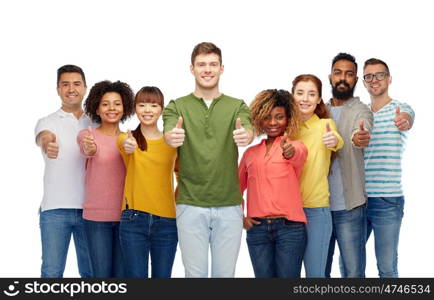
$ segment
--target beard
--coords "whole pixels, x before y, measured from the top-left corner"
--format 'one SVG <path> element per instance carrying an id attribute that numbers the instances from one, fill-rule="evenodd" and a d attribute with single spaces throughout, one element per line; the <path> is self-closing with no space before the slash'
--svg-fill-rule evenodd
<path id="1" fill-rule="evenodd" d="M 347 100 L 353 97 L 355 86 L 354 86 L 351 88 L 349 84 L 345 81 L 343 80 L 341 80 L 334 85 L 332 85 L 332 94 L 334 98 L 341 100 Z M 342 84 L 347 88 L 344 90 L 338 90 L 338 86 L 341 84 Z"/>

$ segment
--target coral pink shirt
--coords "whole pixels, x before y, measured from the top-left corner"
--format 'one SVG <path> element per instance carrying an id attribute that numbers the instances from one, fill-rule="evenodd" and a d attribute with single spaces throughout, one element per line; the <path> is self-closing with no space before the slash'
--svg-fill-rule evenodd
<path id="1" fill-rule="evenodd" d="M 260 144 L 253 146 L 246 150 L 241 160 L 239 168 L 240 188 L 242 194 L 247 187 L 247 217 L 285 216 L 287 220 L 302 222 L 306 223 L 306 219 L 303 209 L 303 204 L 301 198 L 299 181 L 302 169 L 308 153 L 307 149 L 303 143 L 299 141 L 293 141 L 291 142 L 295 149 L 295 153 L 293 157 L 288 160 L 283 157 L 280 145 L 281 137 L 277 137 L 273 143 L 268 153 L 266 155 L 266 148 L 265 139 L 262 140 Z"/>
<path id="2" fill-rule="evenodd" d="M 83 204 L 83 218 L 87 220 L 109 222 L 120 221 L 121 209 L 126 171 L 122 158 L 117 146 L 117 136 L 109 136 L 102 133 L 98 130 L 91 130 L 97 147 L 97 152 L 92 156 L 86 156 L 85 187 L 85 200 Z M 89 134 L 88 129 L 82 129 L 77 136 L 77 141 L 80 147 L 80 151 L 84 155 L 81 144 L 82 139 Z"/>

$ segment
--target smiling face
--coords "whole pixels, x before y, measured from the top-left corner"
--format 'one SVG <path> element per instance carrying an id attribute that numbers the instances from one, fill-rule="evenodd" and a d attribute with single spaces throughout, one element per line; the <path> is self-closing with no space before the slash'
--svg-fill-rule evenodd
<path id="1" fill-rule="evenodd" d="M 68 72 L 60 75 L 59 81 L 58 83 L 57 92 L 60 97 L 62 101 L 62 109 L 69 112 L 77 109 L 81 108 L 81 104 L 84 96 L 86 92 L 86 86 L 80 73 L 72 72 Z"/>
<path id="2" fill-rule="evenodd" d="M 370 65 L 366 65 L 364 69 L 364 76 L 369 74 L 374 75 L 381 73 L 385 77 L 379 81 L 375 75 L 370 82 L 363 81 L 364 85 L 367 89 L 368 93 L 372 96 L 381 96 L 388 92 L 388 87 L 391 83 L 391 78 L 385 66 L 381 64 L 374 64 Z"/>
<path id="3" fill-rule="evenodd" d="M 190 69 L 195 78 L 196 86 L 197 88 L 205 90 L 210 90 L 218 87 L 219 79 L 224 70 L 223 66 L 220 62 L 220 57 L 216 54 L 213 53 L 209 54 L 200 54 L 195 57 L 193 66 L 191 65 Z"/>
<path id="4" fill-rule="evenodd" d="M 142 125 L 147 126 L 156 126 L 159 118 L 161 116 L 162 112 L 162 108 L 158 103 L 154 102 L 138 102 L 135 107 L 136 111 L 136 114 Z"/>
<path id="5" fill-rule="evenodd" d="M 276 106 L 271 110 L 270 114 L 265 117 L 261 122 L 260 125 L 263 130 L 268 138 L 275 138 L 284 135 L 286 129 L 288 124 L 288 118 L 284 107 L 280 106 Z"/>
<path id="6" fill-rule="evenodd" d="M 306 121 L 313 115 L 317 106 L 321 102 L 321 98 L 319 92 L 315 84 L 311 81 L 300 81 L 295 85 L 293 95 L 296 105 L 299 109 L 302 120 Z"/>
<path id="7" fill-rule="evenodd" d="M 116 92 L 108 92 L 103 95 L 100 101 L 98 108 L 96 112 L 98 116 L 100 116 L 102 124 L 107 123 L 113 124 L 114 123 L 118 123 L 122 117 L 124 112 L 122 98 L 120 94 Z"/>

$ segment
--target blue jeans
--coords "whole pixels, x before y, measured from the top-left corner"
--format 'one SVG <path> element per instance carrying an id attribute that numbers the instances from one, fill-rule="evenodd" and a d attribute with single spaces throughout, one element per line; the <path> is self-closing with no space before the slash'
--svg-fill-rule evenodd
<path id="1" fill-rule="evenodd" d="M 98 221 L 84 220 L 86 233 L 89 241 L 89 249 L 93 273 L 93 277 L 100 278 L 106 278 L 115 277 L 120 278 L 124 277 L 124 266 L 120 247 L 119 232 L 119 222 L 102 222 Z"/>
<path id="2" fill-rule="evenodd" d="M 327 260 L 330 240 L 332 232 L 332 219 L 330 207 L 317 207 L 313 208 L 303 208 L 307 219 L 307 223 L 306 227 L 307 231 L 307 244 L 303 260 L 307 279 L 308 278 L 321 278 L 325 277 L 325 271 Z"/>
<path id="3" fill-rule="evenodd" d="M 126 277 L 147 278 L 148 273 L 149 254 L 151 258 L 152 270 L 152 278 L 170 278 L 175 257 L 178 240 L 176 222 L 176 218 L 167 218 L 154 215 L 145 212 L 127 209 L 122 212 L 120 226 L 120 236 L 121 248 L 125 265 Z"/>
<path id="4" fill-rule="evenodd" d="M 306 228 L 304 223 L 290 221 L 284 218 L 269 219 L 255 218 L 254 219 L 261 222 L 261 224 L 255 225 L 247 232 L 247 243 L 249 252 L 255 275 L 258 278 L 272 278 L 276 277 L 283 278 L 296 278 L 300 277 L 301 267 L 307 240 Z"/>
<path id="5" fill-rule="evenodd" d="M 373 231 L 375 240 L 375 251 L 377 263 L 380 278 L 391 277 L 398 277 L 398 270 L 397 266 L 398 254 L 398 246 L 401 223 L 403 217 L 404 201 L 404 197 L 368 197 L 367 216 L 367 241 L 372 231 Z"/>
<path id="6" fill-rule="evenodd" d="M 208 277 L 208 259 L 210 249 L 211 251 L 211 277 L 233 277 L 240 248 L 243 224 L 242 220 L 243 218 L 241 205 L 217 207 L 202 207 L 182 204 L 178 204 L 176 208 L 179 243 L 186 277 L 199 277 L 204 278 Z"/>
<path id="7" fill-rule="evenodd" d="M 366 205 L 362 205 L 351 210 L 332 211 L 332 217 L 333 229 L 329 247 L 328 259 L 325 273 L 326 277 L 330 277 L 331 269 L 333 258 L 335 243 L 337 241 L 339 248 L 341 261 L 340 261 L 341 276 L 345 278 L 348 277 L 365 277 L 366 253 L 365 245 L 366 241 L 366 227 L 367 223 L 366 212 Z"/>
<path id="8" fill-rule="evenodd" d="M 42 250 L 42 255 L 41 278 L 59 278 L 63 277 L 70 240 L 72 235 L 74 239 L 79 272 L 81 277 L 86 278 L 92 277 L 92 272 L 88 244 L 88 240 L 85 233 L 84 225 L 84 221 L 82 217 L 82 209 L 53 209 L 40 212 L 40 223 Z"/>

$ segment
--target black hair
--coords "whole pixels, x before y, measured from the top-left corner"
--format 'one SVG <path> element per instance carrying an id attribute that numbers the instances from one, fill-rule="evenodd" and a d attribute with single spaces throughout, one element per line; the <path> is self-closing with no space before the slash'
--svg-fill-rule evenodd
<path id="1" fill-rule="evenodd" d="M 123 115 L 120 121 L 122 122 L 131 116 L 134 112 L 134 95 L 132 90 L 128 84 L 120 81 L 112 82 L 106 80 L 97 83 L 92 87 L 86 100 L 84 104 L 86 114 L 90 117 L 92 121 L 101 124 L 101 119 L 97 112 L 100 102 L 104 94 L 111 92 L 115 92 L 119 94 L 122 98 L 123 110 Z"/>
<path id="2" fill-rule="evenodd" d="M 75 65 L 65 65 L 58 68 L 57 73 L 57 86 L 59 86 L 60 78 L 63 73 L 79 73 L 82 77 L 83 82 L 85 87 L 87 86 L 86 83 L 85 75 L 82 69 L 79 67 Z"/>
<path id="3" fill-rule="evenodd" d="M 351 62 L 355 65 L 356 71 L 357 73 L 357 68 L 358 68 L 355 57 L 353 55 L 346 53 L 340 52 L 342 53 L 339 53 L 333 58 L 332 63 L 332 70 L 334 65 L 337 61 L 344 60 L 346 60 Z"/>

